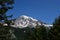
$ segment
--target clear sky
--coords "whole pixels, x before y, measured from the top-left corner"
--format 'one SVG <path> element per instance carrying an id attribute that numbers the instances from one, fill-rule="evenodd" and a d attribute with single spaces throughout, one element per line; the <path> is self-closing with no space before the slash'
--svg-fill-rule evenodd
<path id="1" fill-rule="evenodd" d="M 16 18 L 22 15 L 25 15 L 30 16 L 36 19 L 40 20 L 49 24 L 52 24 L 55 18 L 60 15 L 60 0 L 15 0 L 14 8 L 6 13 L 8 13 L 9 16 L 9 14 L 13 14 L 13 18 Z"/>

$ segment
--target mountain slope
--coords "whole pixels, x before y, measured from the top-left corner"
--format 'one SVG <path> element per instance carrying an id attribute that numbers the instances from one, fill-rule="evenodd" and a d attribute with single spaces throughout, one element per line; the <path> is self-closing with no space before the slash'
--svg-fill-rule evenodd
<path id="1" fill-rule="evenodd" d="M 24 15 L 21 16 L 15 20 L 14 25 L 15 23 L 14 27 L 19 28 L 23 28 L 28 27 L 32 28 L 38 25 L 43 25 L 48 27 L 53 25 L 50 25 L 43 23 L 45 22 L 39 21 L 38 20 L 28 16 Z"/>

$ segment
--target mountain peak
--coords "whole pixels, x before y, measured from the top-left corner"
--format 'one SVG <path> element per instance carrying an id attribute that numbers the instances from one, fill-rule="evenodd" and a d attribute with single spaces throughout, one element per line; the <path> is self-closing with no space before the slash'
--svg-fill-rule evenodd
<path id="1" fill-rule="evenodd" d="M 36 21 L 39 21 L 31 17 L 26 15 L 22 15 L 21 17 L 20 15 L 20 18 L 29 19 Z"/>
<path id="2" fill-rule="evenodd" d="M 47 25 L 45 24 L 41 21 L 38 21 L 38 20 L 31 17 L 29 16 L 23 15 L 21 16 L 15 20 L 14 24 L 16 28 L 23 28 L 28 27 L 32 28 L 36 26 L 38 25 L 36 24 L 41 25 L 43 24 L 44 25 Z"/>
<path id="3" fill-rule="evenodd" d="M 29 17 L 25 15 L 23 15 L 21 16 L 20 17 L 28 18 Z"/>

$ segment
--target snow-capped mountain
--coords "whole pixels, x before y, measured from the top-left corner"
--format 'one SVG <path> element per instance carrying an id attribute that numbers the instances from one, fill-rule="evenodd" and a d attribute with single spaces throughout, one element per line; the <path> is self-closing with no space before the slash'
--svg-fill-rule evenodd
<path id="1" fill-rule="evenodd" d="M 23 15 L 19 17 L 14 21 L 14 27 L 19 28 L 23 28 L 28 27 L 32 28 L 38 25 L 43 25 L 48 27 L 53 25 L 48 25 L 41 21 L 38 21 L 38 20 L 28 16 L 24 15 Z"/>

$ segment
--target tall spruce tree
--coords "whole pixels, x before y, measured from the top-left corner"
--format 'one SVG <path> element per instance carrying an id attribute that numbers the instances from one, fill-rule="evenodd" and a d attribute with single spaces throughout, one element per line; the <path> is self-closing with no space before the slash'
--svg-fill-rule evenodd
<path id="1" fill-rule="evenodd" d="M 50 30 L 49 34 L 50 40 L 60 40 L 60 16 L 56 18 L 53 24 L 53 26 Z"/>
<path id="2" fill-rule="evenodd" d="M 12 21 L 8 19 L 12 17 L 13 16 L 7 16 L 6 13 L 8 10 L 13 8 L 14 0 L 0 0 L 0 40 L 12 40 L 12 33 L 10 31 L 10 27 L 12 26 L 10 26 L 12 22 Z"/>

